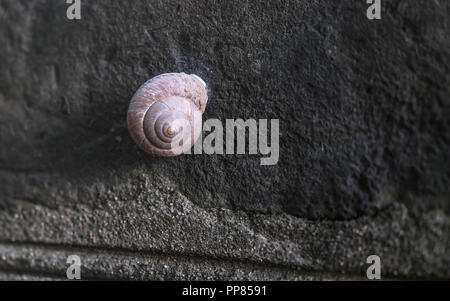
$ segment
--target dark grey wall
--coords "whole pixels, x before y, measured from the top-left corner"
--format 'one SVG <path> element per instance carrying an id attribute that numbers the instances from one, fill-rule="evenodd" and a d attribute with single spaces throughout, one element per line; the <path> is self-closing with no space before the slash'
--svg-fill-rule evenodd
<path id="1" fill-rule="evenodd" d="M 89 277 L 147 279 L 259 278 L 250 271 L 261 269 L 260 278 L 298 279 L 304 277 L 364 277 L 365 257 L 375 252 L 384 258 L 388 277 L 449 278 L 449 192 L 450 161 L 448 1 L 383 1 L 382 20 L 367 20 L 365 1 L 82 1 L 82 20 L 67 21 L 65 1 L 0 1 L 0 230 L 1 250 L 8 260 L 0 261 L 0 270 L 64 277 L 65 253 L 75 251 L 90 256 L 104 254 L 103 266 L 91 262 Z M 197 73 L 209 84 L 210 98 L 204 117 L 221 119 L 280 118 L 280 162 L 275 166 L 260 166 L 260 155 L 201 155 L 164 158 L 149 157 L 134 146 L 126 127 L 126 111 L 131 96 L 144 81 L 163 72 Z M 138 262 L 137 250 L 156 265 L 142 277 L 142 269 L 127 274 L 120 271 L 121 262 Z M 46 262 L 58 262 L 53 266 L 32 266 L 37 254 L 45 254 Z M 222 275 L 211 267 L 223 265 Z"/>

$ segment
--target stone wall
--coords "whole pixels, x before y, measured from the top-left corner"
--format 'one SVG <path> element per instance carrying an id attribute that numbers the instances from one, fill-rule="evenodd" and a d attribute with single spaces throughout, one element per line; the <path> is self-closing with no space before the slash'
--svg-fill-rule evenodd
<path id="1" fill-rule="evenodd" d="M 286 0 L 280 1 L 197 0 L 81 1 L 81 20 L 67 20 L 64 0 L 0 0 L 0 279 L 65 279 L 67 255 L 78 254 L 82 259 L 84 279 L 365 279 L 367 255 L 376 254 L 382 258 L 382 276 L 397 279 L 449 279 L 450 171 L 449 39 L 448 0 L 382 1 L 382 20 L 367 20 L 365 1 Z M 187 155 L 174 158 L 151 157 L 139 150 L 129 136 L 126 123 L 126 109 L 135 90 L 149 78 L 165 72 L 197 73 L 207 82 L 210 96 L 204 119 L 280 119 L 280 157 L 277 165 L 261 166 L 260 155 Z"/>

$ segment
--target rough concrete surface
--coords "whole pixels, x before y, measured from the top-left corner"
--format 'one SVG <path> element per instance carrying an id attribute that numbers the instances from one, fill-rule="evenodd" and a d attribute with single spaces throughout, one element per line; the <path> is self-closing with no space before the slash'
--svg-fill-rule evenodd
<path id="1" fill-rule="evenodd" d="M 82 259 L 84 279 L 237 279 L 366 279 L 367 255 L 380 255 L 383 279 L 450 279 L 450 195 L 449 2 L 444 0 L 382 1 L 382 20 L 367 20 L 365 0 L 236 1 L 201 0 L 82 1 L 82 20 L 67 20 L 65 0 L 0 0 L 0 279 L 65 279 L 67 255 L 78 254 Z M 153 158 L 140 151 L 130 138 L 126 125 L 126 109 L 135 90 L 148 79 L 164 72 L 197 73 L 208 83 L 210 100 L 203 118 L 232 119 L 280 119 L 280 161 L 274 166 L 260 166 L 261 155 L 187 155 L 174 158 Z"/>

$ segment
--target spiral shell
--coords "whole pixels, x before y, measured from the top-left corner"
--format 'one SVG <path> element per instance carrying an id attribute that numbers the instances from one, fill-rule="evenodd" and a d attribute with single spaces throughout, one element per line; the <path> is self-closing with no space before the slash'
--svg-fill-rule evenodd
<path id="1" fill-rule="evenodd" d="M 132 138 L 140 148 L 151 155 L 167 157 L 179 155 L 190 149 L 200 135 L 202 126 L 202 115 L 205 110 L 207 101 L 207 94 L 206 85 L 200 77 L 183 73 L 166 73 L 155 77 L 149 80 L 140 87 L 134 95 L 130 103 L 127 115 L 128 128 Z"/>

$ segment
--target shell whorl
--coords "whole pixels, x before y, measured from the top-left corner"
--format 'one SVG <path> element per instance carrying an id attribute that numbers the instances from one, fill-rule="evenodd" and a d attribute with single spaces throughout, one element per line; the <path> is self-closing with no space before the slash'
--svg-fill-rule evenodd
<path id="1" fill-rule="evenodd" d="M 128 128 L 133 139 L 141 149 L 152 155 L 168 157 L 178 155 L 190 149 L 201 133 L 202 121 L 201 117 L 206 108 L 207 98 L 206 85 L 202 79 L 195 75 L 190 75 L 183 73 L 166 73 L 155 77 L 149 80 L 140 87 L 134 95 L 130 103 L 127 115 Z"/>

